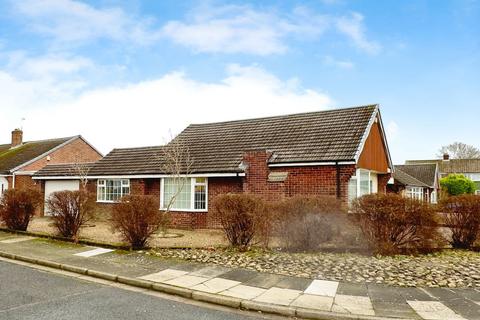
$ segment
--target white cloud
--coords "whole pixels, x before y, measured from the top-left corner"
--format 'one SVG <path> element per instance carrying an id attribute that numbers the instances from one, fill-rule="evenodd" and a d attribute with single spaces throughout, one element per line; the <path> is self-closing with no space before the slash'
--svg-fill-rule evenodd
<path id="1" fill-rule="evenodd" d="M 348 16 L 344 16 L 340 18 L 336 21 L 336 26 L 339 32 L 343 33 L 350 38 L 355 46 L 360 49 L 364 51 L 372 54 L 376 54 L 380 52 L 381 48 L 380 44 L 374 41 L 368 40 L 366 36 L 366 30 L 365 26 L 363 22 L 364 18 L 361 14 L 355 12 Z"/>
<path id="2" fill-rule="evenodd" d="M 52 37 L 57 41 L 63 43 L 81 43 L 104 38 L 120 41 L 130 41 L 136 43 L 150 43 L 160 36 L 150 29 L 151 20 L 147 18 L 139 18 L 127 13 L 122 9 L 117 7 L 101 8 L 96 8 L 80 1 L 68 0 L 24 0 L 20 1 L 11 1 L 16 12 L 28 19 L 27 25 L 31 30 L 40 34 Z"/>
<path id="3" fill-rule="evenodd" d="M 307 36 L 317 36 L 324 32 L 328 25 L 328 16 L 316 16 L 314 20 L 310 13 L 305 8 L 298 8 L 288 17 L 282 17 L 271 11 L 259 11 L 247 6 L 236 6 L 231 5 L 219 7 L 202 7 L 195 10 L 188 22 L 176 21 L 170 21 L 163 28 L 164 35 L 176 43 L 189 47 L 199 52 L 245 53 L 263 55 L 282 53 L 288 49 L 284 38 L 293 34 Z"/>
<path id="4" fill-rule="evenodd" d="M 88 91 L 67 100 L 59 99 L 52 101 L 50 95 L 42 95 L 42 90 L 46 88 L 36 83 L 23 83 L 11 77 L 3 80 L 0 76 L 0 85 L 6 85 L 15 92 L 0 91 L 0 101 L 8 101 L 7 117 L 0 119 L 0 135 L 4 141 L 9 136 L 9 132 L 18 122 L 21 117 L 26 117 L 25 128 L 25 137 L 31 139 L 73 135 L 80 133 L 105 152 L 114 147 L 129 146 L 157 145 L 162 143 L 170 130 L 175 133 L 180 131 L 190 123 L 197 123 L 228 120 L 320 110 L 332 105 L 332 99 L 326 94 L 310 89 L 302 88 L 296 79 L 284 81 L 256 66 L 231 65 L 227 69 L 227 76 L 219 82 L 202 82 L 189 78 L 185 73 L 171 72 L 157 79 L 123 86 L 106 88 Z M 30 103 L 30 108 L 26 111 L 21 107 Z M 23 97 L 24 101 L 18 101 L 16 97 Z"/>
<path id="5" fill-rule="evenodd" d="M 348 60 L 338 60 L 331 56 L 325 56 L 323 60 L 323 63 L 328 66 L 331 66 L 343 69 L 351 69 L 355 67 L 354 63 Z"/>

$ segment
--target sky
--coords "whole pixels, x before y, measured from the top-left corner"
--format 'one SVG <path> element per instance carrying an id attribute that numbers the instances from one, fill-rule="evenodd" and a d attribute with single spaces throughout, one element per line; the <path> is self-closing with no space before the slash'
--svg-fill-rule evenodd
<path id="1" fill-rule="evenodd" d="M 480 147 L 480 0 L 417 0 L 393 1 L 359 0 L 248 1 L 148 1 L 0 0 L 0 143 L 10 143 L 10 131 L 22 126 L 25 140 L 46 139 L 80 134 L 105 154 L 114 148 L 163 144 L 189 124 L 279 115 L 379 103 L 393 162 L 435 157 L 440 146 L 459 141 Z"/>

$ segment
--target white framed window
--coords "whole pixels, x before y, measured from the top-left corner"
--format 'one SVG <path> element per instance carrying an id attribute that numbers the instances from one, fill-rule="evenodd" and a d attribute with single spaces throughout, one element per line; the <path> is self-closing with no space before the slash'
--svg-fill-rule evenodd
<path id="1" fill-rule="evenodd" d="M 97 202 L 117 202 L 124 196 L 130 194 L 130 179 L 99 179 L 97 182 Z"/>
<path id="2" fill-rule="evenodd" d="M 413 199 L 422 200 L 422 201 L 424 200 L 423 193 L 423 188 L 421 187 L 407 187 L 406 190 L 406 196 L 411 198 Z"/>
<path id="3" fill-rule="evenodd" d="M 436 204 L 438 202 L 437 195 L 437 191 L 432 191 L 430 197 L 430 201 L 432 204 Z"/>
<path id="4" fill-rule="evenodd" d="M 367 194 L 376 193 L 378 188 L 377 174 L 365 169 L 358 169 L 355 174 L 349 181 L 348 188 L 348 198 L 350 203 L 355 199 L 362 196 Z"/>
<path id="5" fill-rule="evenodd" d="M 161 209 L 167 209 L 168 204 L 171 202 L 170 210 L 175 211 L 195 211 L 206 212 L 208 209 L 208 178 L 163 178 L 161 182 L 160 199 Z M 175 195 L 176 197 L 172 200 Z"/>
<path id="6" fill-rule="evenodd" d="M 480 190 L 476 190 L 475 193 L 476 195 L 480 195 Z"/>

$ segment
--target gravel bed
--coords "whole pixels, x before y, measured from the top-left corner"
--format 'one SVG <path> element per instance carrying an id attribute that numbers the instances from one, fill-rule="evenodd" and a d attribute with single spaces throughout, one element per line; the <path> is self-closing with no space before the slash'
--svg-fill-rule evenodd
<path id="1" fill-rule="evenodd" d="M 204 249 L 178 250 L 165 249 L 156 249 L 147 253 L 149 254 L 169 258 L 174 258 L 203 263 L 242 268 L 275 274 L 327 280 L 331 280 L 358 283 L 372 283 L 408 287 L 444 287 L 455 288 L 480 287 L 480 253 L 456 250 L 448 250 L 438 253 L 416 256 L 401 256 L 387 257 L 352 254 L 321 253 L 315 254 L 294 254 L 279 252 L 237 252 L 229 250 L 215 249 L 210 250 Z"/>

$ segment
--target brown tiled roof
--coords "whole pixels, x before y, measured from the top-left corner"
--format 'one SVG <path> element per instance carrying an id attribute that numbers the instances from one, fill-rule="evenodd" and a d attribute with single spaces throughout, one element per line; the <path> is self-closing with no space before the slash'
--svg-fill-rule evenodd
<path id="1" fill-rule="evenodd" d="M 77 164 L 73 163 L 65 164 L 58 164 L 48 165 L 38 171 L 34 175 L 34 177 L 47 177 L 70 176 L 78 176 L 80 170 L 84 174 L 88 173 L 94 164 L 93 162 L 91 163 L 85 163 Z"/>
<path id="2" fill-rule="evenodd" d="M 395 170 L 393 174 L 392 175 L 396 184 L 399 184 L 407 186 L 424 187 L 429 187 L 429 185 L 428 185 L 414 177 L 405 172 L 401 169 L 396 166 L 395 165 Z"/>
<path id="3" fill-rule="evenodd" d="M 0 173 L 7 174 L 13 169 L 34 159 L 44 154 L 76 137 L 67 137 L 63 138 L 45 140 L 24 142 L 22 145 L 12 148 L 10 144 L 0 145 Z"/>
<path id="4" fill-rule="evenodd" d="M 434 162 L 433 164 L 427 164 L 405 165 L 396 165 L 395 168 L 396 172 L 398 170 L 409 175 L 417 180 L 430 187 L 434 187 L 436 178 L 437 170 L 437 166 Z"/>
<path id="5" fill-rule="evenodd" d="M 150 174 L 155 174 L 160 172 L 160 161 L 163 156 L 162 146 L 156 146 L 154 147 L 126 148 L 113 150 L 102 159 L 95 163 L 95 165 L 90 170 L 89 175 L 93 176 L 100 175 L 127 175 Z"/>
<path id="6" fill-rule="evenodd" d="M 480 159 L 451 159 L 447 161 L 439 159 L 435 160 L 409 160 L 405 163 L 409 164 L 430 163 L 438 163 L 439 167 L 439 172 L 443 174 L 456 173 L 480 173 Z"/>
<path id="7" fill-rule="evenodd" d="M 191 171 L 195 173 L 232 173 L 244 171 L 240 166 L 244 152 L 251 150 L 267 150 L 273 153 L 269 163 L 348 161 L 355 160 L 363 138 L 377 109 L 377 104 L 359 107 L 254 119 L 204 124 L 193 124 L 189 126 L 174 139 L 167 147 L 175 143 L 180 143 L 188 148 L 193 164 Z M 116 149 L 94 165 L 90 173 L 92 176 L 97 175 L 150 174 L 161 173 L 160 164 L 162 156 L 162 147 Z"/>

